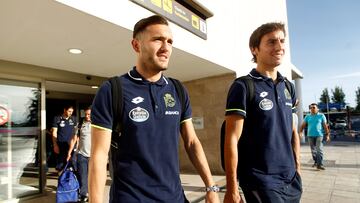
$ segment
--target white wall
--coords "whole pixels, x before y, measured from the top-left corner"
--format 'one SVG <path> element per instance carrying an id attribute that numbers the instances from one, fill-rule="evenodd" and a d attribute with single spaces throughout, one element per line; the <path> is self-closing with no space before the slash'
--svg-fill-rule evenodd
<path id="1" fill-rule="evenodd" d="M 248 46 L 249 37 L 254 29 L 264 23 L 275 21 L 287 23 L 286 0 L 245 0 L 241 1 L 235 0 L 197 0 L 203 5 L 215 14 L 207 20 L 208 32 L 208 39 L 204 40 L 198 37 L 184 29 L 174 24 L 170 24 L 174 35 L 174 45 L 175 47 L 229 69 L 236 71 L 237 75 L 244 75 L 256 66 L 251 61 L 251 55 Z M 132 31 L 133 25 L 140 19 L 153 13 L 127 0 L 95 0 L 89 1 L 67 0 L 59 0 L 57 1 L 88 13 L 128 29 Z M 290 54 L 288 47 L 284 63 L 280 70 L 283 74 L 291 78 Z"/>

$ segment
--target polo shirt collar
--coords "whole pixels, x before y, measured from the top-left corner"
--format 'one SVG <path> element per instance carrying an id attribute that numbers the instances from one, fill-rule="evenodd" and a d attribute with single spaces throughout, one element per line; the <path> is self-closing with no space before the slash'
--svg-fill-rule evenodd
<path id="1" fill-rule="evenodd" d="M 150 83 L 152 82 L 148 81 L 142 77 L 140 73 L 137 71 L 135 66 L 134 65 L 133 69 L 128 72 L 129 77 L 133 80 L 138 81 L 145 83 Z M 168 81 L 163 74 L 162 74 L 160 79 L 158 81 L 154 82 L 154 84 L 161 85 L 169 84 L 168 83 Z"/>
<path id="2" fill-rule="evenodd" d="M 262 80 L 272 80 L 272 79 L 262 75 L 254 68 L 253 68 L 249 74 L 249 76 L 255 79 Z M 279 82 L 284 81 L 284 77 L 281 75 L 279 71 L 277 73 L 277 79 Z"/>
<path id="3" fill-rule="evenodd" d="M 61 119 L 65 120 L 69 120 L 71 117 L 71 116 L 66 118 L 62 113 L 61 118 Z"/>

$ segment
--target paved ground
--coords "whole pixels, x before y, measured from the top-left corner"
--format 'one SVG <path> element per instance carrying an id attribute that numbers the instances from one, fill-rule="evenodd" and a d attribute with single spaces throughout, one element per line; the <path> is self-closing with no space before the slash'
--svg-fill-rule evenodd
<path id="1" fill-rule="evenodd" d="M 320 171 L 312 167 L 312 163 L 309 145 L 303 145 L 301 148 L 301 154 L 302 172 L 303 188 L 302 203 L 360 203 L 360 142 L 333 142 L 324 146 L 325 154 L 325 171 Z M 191 202 L 205 202 L 204 199 L 203 185 L 199 176 L 197 175 L 182 174 L 181 178 L 186 195 Z M 56 179 L 53 178 L 48 179 L 47 195 L 45 196 L 21 202 L 29 203 L 50 202 L 55 202 L 55 191 Z M 215 180 L 218 184 L 223 186 L 225 183 L 225 176 L 214 176 Z M 222 200 L 225 191 L 219 193 Z M 109 190 L 109 186 L 106 186 L 106 192 Z M 106 198 L 103 202 L 109 202 Z"/>

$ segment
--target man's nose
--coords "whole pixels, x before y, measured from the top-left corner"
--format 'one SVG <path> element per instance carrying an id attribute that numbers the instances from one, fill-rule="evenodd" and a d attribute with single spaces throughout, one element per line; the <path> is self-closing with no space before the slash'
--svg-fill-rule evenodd
<path id="1" fill-rule="evenodd" d="M 285 45 L 284 43 L 279 40 L 277 40 L 275 44 L 275 48 L 278 49 L 284 49 Z"/>

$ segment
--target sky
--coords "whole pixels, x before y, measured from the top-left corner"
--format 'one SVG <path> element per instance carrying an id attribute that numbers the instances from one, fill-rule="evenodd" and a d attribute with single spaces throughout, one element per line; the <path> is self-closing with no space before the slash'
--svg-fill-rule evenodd
<path id="1" fill-rule="evenodd" d="M 303 108 L 314 102 L 318 103 L 323 89 L 328 88 L 330 98 L 332 95 L 332 91 L 337 86 L 341 87 L 345 94 L 345 102 L 352 107 L 356 106 L 355 97 L 355 91 L 360 85 L 360 0 L 287 0 L 287 6 L 288 24 L 289 32 L 291 61 L 302 73 L 304 77 L 301 81 L 302 87 Z"/>

